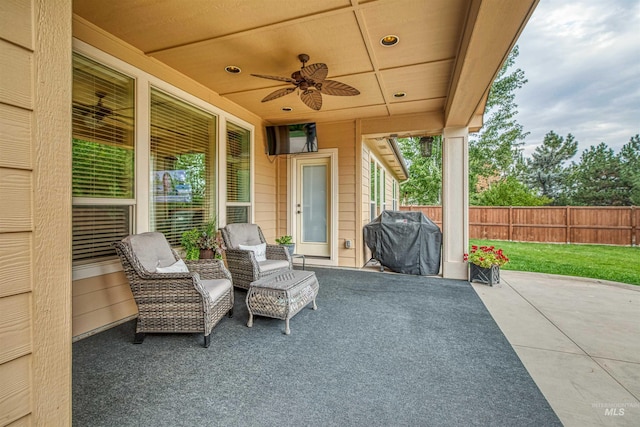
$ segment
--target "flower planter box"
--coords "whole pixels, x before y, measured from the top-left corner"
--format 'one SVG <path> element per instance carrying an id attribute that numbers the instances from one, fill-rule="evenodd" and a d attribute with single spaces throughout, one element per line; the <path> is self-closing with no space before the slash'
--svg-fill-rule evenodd
<path id="1" fill-rule="evenodd" d="M 487 284 L 492 286 L 500 283 L 500 268 L 498 265 L 494 265 L 489 268 L 484 268 L 479 266 L 475 264 L 470 263 L 469 283 L 474 281 Z"/>

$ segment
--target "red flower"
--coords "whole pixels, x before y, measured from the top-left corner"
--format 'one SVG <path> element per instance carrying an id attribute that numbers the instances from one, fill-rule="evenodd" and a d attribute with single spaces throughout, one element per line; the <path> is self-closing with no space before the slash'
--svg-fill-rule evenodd
<path id="1" fill-rule="evenodd" d="M 502 249 L 498 249 L 494 246 L 478 246 L 472 244 L 470 254 L 464 253 L 464 261 L 472 263 L 484 268 L 488 268 L 494 265 L 501 266 L 508 262 L 509 258 L 504 253 Z"/>

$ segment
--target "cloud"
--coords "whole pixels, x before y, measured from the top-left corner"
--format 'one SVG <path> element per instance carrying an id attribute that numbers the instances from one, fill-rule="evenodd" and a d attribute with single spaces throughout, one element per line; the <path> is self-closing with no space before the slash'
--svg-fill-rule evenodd
<path id="1" fill-rule="evenodd" d="M 563 136 L 571 132 L 579 143 L 579 153 L 590 146 L 604 142 L 617 152 L 634 135 L 640 132 L 640 22 L 640 2 L 628 0 L 587 0 L 569 3 L 564 0 L 541 0 L 518 42 L 520 53 L 515 66 L 524 70 L 528 83 L 515 94 L 519 113 L 516 120 L 530 133 L 525 142 L 525 155 L 530 155 L 536 145 L 541 143 L 545 134 L 552 130 Z"/>

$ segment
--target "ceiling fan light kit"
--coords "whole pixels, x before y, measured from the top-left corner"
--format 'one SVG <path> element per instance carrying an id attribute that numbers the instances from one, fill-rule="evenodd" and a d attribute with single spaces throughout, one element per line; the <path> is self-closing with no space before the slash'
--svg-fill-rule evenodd
<path id="1" fill-rule="evenodd" d="M 327 80 L 328 68 L 326 64 L 320 63 L 305 65 L 309 60 L 309 55 L 305 54 L 299 54 L 298 58 L 302 64 L 301 70 L 293 72 L 290 78 L 257 74 L 250 74 L 256 77 L 291 83 L 295 87 L 290 87 L 278 89 L 263 98 L 262 102 L 270 101 L 289 94 L 297 90 L 301 99 L 305 105 L 312 109 L 317 111 L 321 109 L 322 105 L 322 95 L 343 96 L 354 96 L 360 94 L 358 90 L 344 83 L 332 80 Z"/>

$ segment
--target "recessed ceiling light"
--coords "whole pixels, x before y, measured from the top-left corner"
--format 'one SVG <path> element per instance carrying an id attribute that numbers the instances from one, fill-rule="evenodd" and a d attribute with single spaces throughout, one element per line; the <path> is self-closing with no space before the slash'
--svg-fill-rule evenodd
<path id="1" fill-rule="evenodd" d="M 291 107 L 282 107 L 281 110 L 286 112 L 290 112 L 294 109 Z"/>
<path id="2" fill-rule="evenodd" d="M 392 95 L 396 98 L 402 98 L 406 96 L 406 93 L 404 92 L 397 92 Z"/>
<path id="3" fill-rule="evenodd" d="M 382 37 L 380 41 L 380 42 L 382 46 L 388 47 L 396 45 L 399 41 L 399 37 L 395 35 L 387 35 L 383 37 Z"/>
<path id="4" fill-rule="evenodd" d="M 225 71 L 231 74 L 237 74 L 241 73 L 241 69 L 239 67 L 235 66 L 226 66 L 225 69 Z"/>

